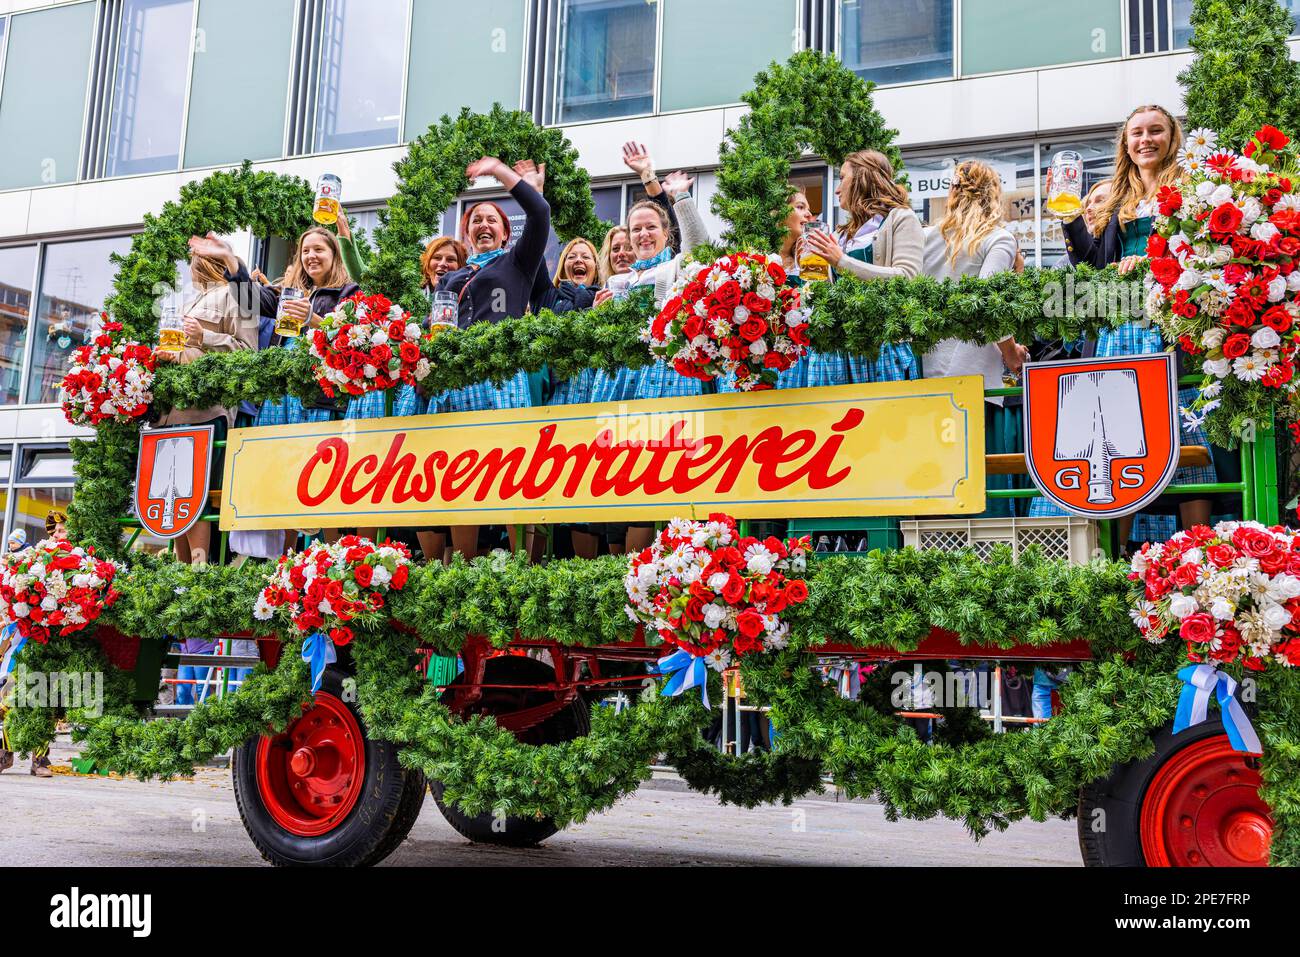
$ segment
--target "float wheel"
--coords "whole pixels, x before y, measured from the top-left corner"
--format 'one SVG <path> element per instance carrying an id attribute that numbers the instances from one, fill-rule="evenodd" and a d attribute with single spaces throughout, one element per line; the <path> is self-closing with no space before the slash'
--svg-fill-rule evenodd
<path id="1" fill-rule="evenodd" d="M 1155 736 L 1157 751 L 1151 758 L 1119 767 L 1109 778 L 1081 790 L 1078 825 L 1081 850 L 1086 864 L 1094 866 L 1266 866 L 1273 827 L 1269 806 L 1259 797 L 1260 777 L 1257 757 L 1234 751 L 1217 721 L 1212 720 L 1174 736 L 1167 727 Z"/>
<path id="2" fill-rule="evenodd" d="M 380 861 L 395 849 L 413 826 L 423 800 L 425 784 L 422 774 L 400 768 L 394 744 L 368 739 L 359 712 L 343 698 L 341 673 L 329 670 L 311 707 L 279 734 L 248 741 L 236 751 L 232 769 L 237 804 L 247 832 L 265 859 L 276 865 L 366 866 Z"/>
<path id="3" fill-rule="evenodd" d="M 488 812 L 471 817 L 443 798 L 444 787 L 441 781 L 430 781 L 430 790 L 439 809 L 452 828 L 472 842 L 512 847 L 525 847 L 537 845 L 560 830 L 552 818 L 500 817 Z M 586 702 L 578 698 L 540 724 L 515 734 L 521 742 L 537 745 L 562 743 L 587 734 L 590 729 L 590 714 Z M 516 684 L 538 684 L 554 681 L 554 670 L 543 662 L 520 656 L 507 655 L 487 661 L 484 678 L 485 683 Z M 545 701 L 552 693 L 519 688 L 507 689 L 484 689 L 484 695 L 476 708 L 480 713 L 503 714 L 534 706 Z M 453 683 L 464 683 L 462 674 Z"/>

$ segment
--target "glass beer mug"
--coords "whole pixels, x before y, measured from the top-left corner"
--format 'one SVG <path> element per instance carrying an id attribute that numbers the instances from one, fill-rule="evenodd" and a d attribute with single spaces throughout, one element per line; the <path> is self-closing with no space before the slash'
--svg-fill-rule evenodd
<path id="1" fill-rule="evenodd" d="M 293 287 L 285 287 L 281 292 L 277 307 L 274 332 L 285 338 L 293 338 L 301 335 L 302 323 L 299 318 L 286 312 L 285 307 L 286 303 L 305 299 L 304 292 L 300 289 Z"/>
<path id="2" fill-rule="evenodd" d="M 798 262 L 800 278 L 807 282 L 816 281 L 827 281 L 830 277 L 830 268 L 827 260 L 809 249 L 806 242 L 807 235 L 812 231 L 829 232 L 826 223 L 820 219 L 815 219 L 804 224 L 804 238 L 800 243 L 800 250 Z"/>
<path id="3" fill-rule="evenodd" d="M 1064 150 L 1055 154 L 1048 172 L 1046 188 L 1047 196 L 1045 207 L 1049 212 L 1061 217 L 1073 217 L 1082 211 L 1082 192 L 1083 168 L 1081 154 L 1072 150 Z"/>
<path id="4" fill-rule="evenodd" d="M 435 292 L 432 297 L 431 309 L 428 322 L 430 338 L 436 337 L 444 332 L 457 328 L 458 308 L 457 296 L 450 292 Z"/>
<path id="5" fill-rule="evenodd" d="M 159 324 L 159 349 L 164 352 L 178 354 L 182 352 L 186 343 L 186 336 L 184 331 L 183 314 L 180 302 L 175 298 L 170 298 L 164 302 L 163 309 Z"/>
<path id="6" fill-rule="evenodd" d="M 339 177 L 333 174 L 327 173 L 320 177 L 317 184 L 316 195 L 313 217 L 316 222 L 325 225 L 331 225 L 336 223 L 339 215 L 341 200 L 341 181 Z"/>

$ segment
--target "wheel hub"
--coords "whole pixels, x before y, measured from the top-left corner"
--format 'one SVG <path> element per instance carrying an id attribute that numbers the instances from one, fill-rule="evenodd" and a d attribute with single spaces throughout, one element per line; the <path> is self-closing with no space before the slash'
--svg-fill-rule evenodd
<path id="1" fill-rule="evenodd" d="M 1273 825 L 1268 808 L 1257 792 L 1262 780 L 1252 758 L 1232 749 L 1226 735 L 1201 740 L 1179 751 L 1158 769 L 1143 798 L 1140 820 L 1140 836 L 1144 858 L 1149 866 L 1266 866 Z"/>
<path id="2" fill-rule="evenodd" d="M 301 836 L 322 836 L 340 825 L 355 805 L 360 796 L 365 775 L 365 740 L 355 716 L 339 698 L 321 691 L 312 706 L 282 734 L 260 740 L 257 755 L 257 785 L 264 804 L 276 823 L 291 833 Z"/>

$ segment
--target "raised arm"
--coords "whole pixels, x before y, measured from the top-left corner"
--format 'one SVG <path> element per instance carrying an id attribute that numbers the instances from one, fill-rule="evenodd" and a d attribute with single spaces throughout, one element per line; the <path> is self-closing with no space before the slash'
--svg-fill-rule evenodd
<path id="1" fill-rule="evenodd" d="M 535 277 L 543 262 L 545 250 L 550 237 L 550 208 L 541 192 L 544 186 L 545 164 L 536 167 L 528 160 L 515 167 L 523 173 L 509 189 L 512 195 L 527 216 L 521 238 L 509 252 L 522 274 Z"/>
<path id="2" fill-rule="evenodd" d="M 675 172 L 666 177 L 663 182 L 664 191 L 673 199 L 673 210 L 680 232 L 681 253 L 688 254 L 697 247 L 711 242 L 710 236 L 697 207 L 689 192 L 693 179 L 682 172 Z"/>
<path id="3" fill-rule="evenodd" d="M 681 230 L 671 199 L 657 176 L 653 159 L 645 145 L 632 141 L 623 145 L 623 159 L 626 166 L 637 174 L 646 192 L 647 198 L 664 209 L 669 219 L 673 240 L 670 244 L 674 254 L 681 253 Z"/>

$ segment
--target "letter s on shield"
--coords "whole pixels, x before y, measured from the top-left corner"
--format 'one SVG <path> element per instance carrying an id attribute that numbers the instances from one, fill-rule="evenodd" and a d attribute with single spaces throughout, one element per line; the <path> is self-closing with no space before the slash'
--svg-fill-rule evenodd
<path id="1" fill-rule="evenodd" d="M 1025 364 L 1024 368 L 1026 465 L 1033 482 L 1047 499 L 1071 514 L 1089 518 L 1117 517 L 1137 512 L 1157 498 L 1173 478 L 1180 460 L 1180 436 L 1175 356 L 1170 353 Z M 1208 456 L 1208 448 L 1188 455 Z"/>
<path id="2" fill-rule="evenodd" d="M 210 471 L 213 452 L 215 427 L 210 425 L 144 430 L 140 434 L 134 502 L 137 520 L 150 534 L 163 539 L 172 539 L 183 535 L 200 519 L 208 502 Z"/>

